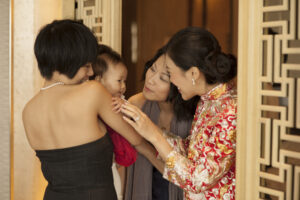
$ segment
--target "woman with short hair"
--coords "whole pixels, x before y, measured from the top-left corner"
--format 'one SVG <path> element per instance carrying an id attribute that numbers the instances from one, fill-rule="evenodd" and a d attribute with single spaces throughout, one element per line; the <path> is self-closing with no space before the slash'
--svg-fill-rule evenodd
<path id="1" fill-rule="evenodd" d="M 86 81 L 93 73 L 91 64 L 97 57 L 97 41 L 92 32 L 84 24 L 71 20 L 56 20 L 42 28 L 36 39 L 34 47 L 35 54 L 41 74 L 45 79 L 44 85 L 41 89 L 26 105 L 23 111 L 23 122 L 29 143 L 40 160 L 43 173 L 48 183 L 44 196 L 44 200 L 62 200 L 103 199 L 116 200 L 117 198 L 114 186 L 111 167 L 112 167 L 113 145 L 103 122 L 98 123 L 98 115 L 108 125 L 121 134 L 133 145 L 138 145 L 142 144 L 142 138 L 122 119 L 121 115 L 112 112 L 112 102 L 110 93 L 97 81 Z"/>

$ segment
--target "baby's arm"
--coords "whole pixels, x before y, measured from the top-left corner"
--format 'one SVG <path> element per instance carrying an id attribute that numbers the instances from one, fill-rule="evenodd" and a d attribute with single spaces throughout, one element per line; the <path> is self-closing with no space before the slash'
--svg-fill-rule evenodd
<path id="1" fill-rule="evenodd" d="M 136 132 L 129 124 L 124 121 L 121 114 L 120 113 L 116 113 L 111 110 L 113 109 L 112 102 L 112 97 L 110 93 L 99 83 L 96 81 L 89 81 L 89 92 L 91 92 L 90 96 L 93 97 L 93 102 L 94 108 L 97 113 L 96 114 L 100 116 L 103 121 L 109 126 L 125 138 L 133 145 L 140 145 L 143 139 L 140 135 L 139 136 Z"/>

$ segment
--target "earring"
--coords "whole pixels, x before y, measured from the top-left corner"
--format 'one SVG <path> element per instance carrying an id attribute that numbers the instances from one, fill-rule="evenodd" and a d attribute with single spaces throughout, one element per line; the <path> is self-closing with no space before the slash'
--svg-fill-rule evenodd
<path id="1" fill-rule="evenodd" d="M 192 79 L 192 85 L 195 85 L 195 81 L 196 80 Z"/>

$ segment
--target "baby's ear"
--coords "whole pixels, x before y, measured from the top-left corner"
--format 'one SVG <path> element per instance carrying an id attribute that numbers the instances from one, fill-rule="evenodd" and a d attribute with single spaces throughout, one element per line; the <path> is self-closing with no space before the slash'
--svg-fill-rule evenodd
<path id="1" fill-rule="evenodd" d="M 97 81 L 101 81 L 101 77 L 102 78 L 100 75 L 96 75 L 98 76 L 95 76 L 95 80 Z"/>

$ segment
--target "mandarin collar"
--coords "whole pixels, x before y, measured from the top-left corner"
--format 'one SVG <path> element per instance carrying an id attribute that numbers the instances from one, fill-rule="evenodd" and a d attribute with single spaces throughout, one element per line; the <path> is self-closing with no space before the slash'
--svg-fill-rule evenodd
<path id="1" fill-rule="evenodd" d="M 223 83 L 219 84 L 215 87 L 212 89 L 207 93 L 201 96 L 201 100 L 203 101 L 212 100 L 216 100 L 220 98 L 229 91 L 233 88 L 234 84 L 231 82 L 227 82 L 229 83 Z"/>

